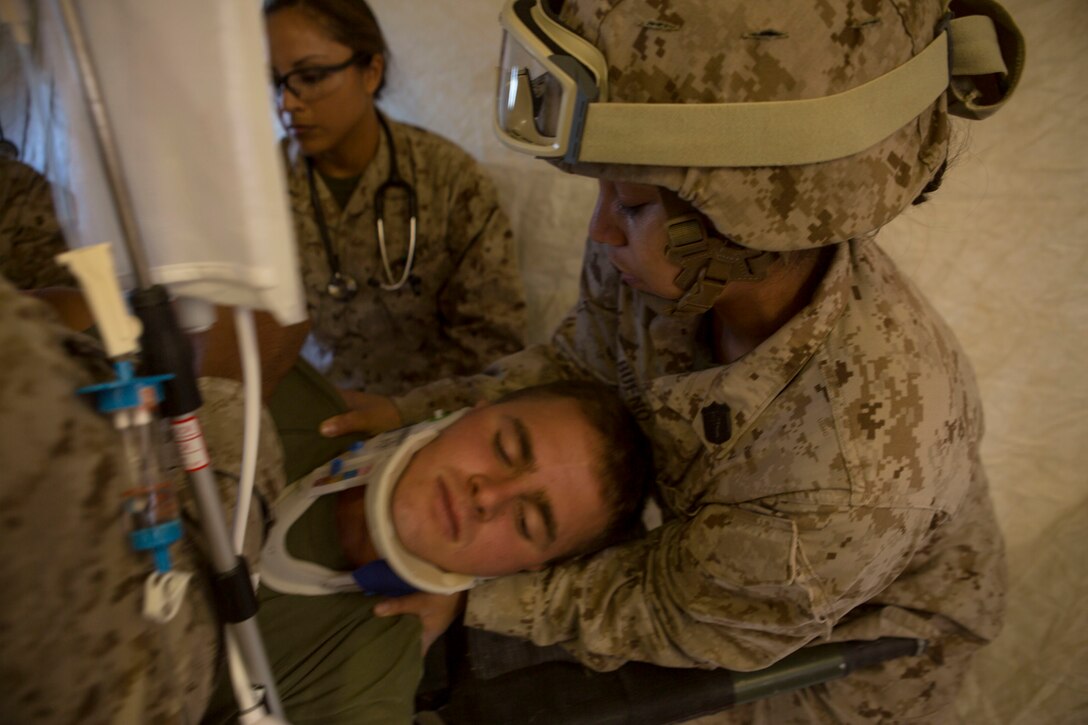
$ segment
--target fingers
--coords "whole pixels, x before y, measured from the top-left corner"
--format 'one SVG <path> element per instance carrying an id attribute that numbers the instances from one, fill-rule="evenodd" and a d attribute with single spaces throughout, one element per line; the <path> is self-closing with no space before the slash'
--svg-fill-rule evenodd
<path id="1" fill-rule="evenodd" d="M 410 594 L 403 596 L 384 600 L 376 605 L 373 610 L 375 615 L 381 617 L 394 616 L 404 614 L 414 614 L 421 617 L 428 609 L 430 595 L 422 594 Z"/>
<path id="2" fill-rule="evenodd" d="M 340 387 L 337 390 L 349 408 L 357 410 L 364 408 L 367 401 L 366 394 L 358 390 Z"/>
<path id="3" fill-rule="evenodd" d="M 466 597 L 464 592 L 451 595 L 445 595 L 418 593 L 383 601 L 374 606 L 373 612 L 376 616 L 381 617 L 409 614 L 419 617 L 422 627 L 422 645 L 424 654 L 437 638 L 444 632 L 463 609 Z"/>
<path id="4" fill-rule="evenodd" d="M 347 403 L 353 410 L 324 420 L 319 429 L 322 436 L 333 437 L 353 433 L 361 433 L 368 436 L 401 427 L 403 423 L 399 412 L 390 398 L 379 395 L 369 394 L 362 391 L 342 391 L 341 393 Z"/>
<path id="5" fill-rule="evenodd" d="M 441 636 L 442 632 L 436 632 L 425 630 L 424 631 L 421 637 L 422 653 L 425 656 L 436 640 Z"/>
<path id="6" fill-rule="evenodd" d="M 330 417 L 321 423 L 319 430 L 321 435 L 327 437 L 335 437 L 352 433 L 369 433 L 367 416 L 359 411 L 352 411 Z"/>
<path id="7" fill-rule="evenodd" d="M 385 600 L 375 605 L 372 611 L 374 615 L 381 618 L 404 615 L 414 615 L 419 617 L 421 625 L 421 643 L 422 653 L 425 657 L 428 650 L 440 635 L 442 630 L 435 632 L 432 627 L 428 626 L 430 618 L 427 614 L 428 610 L 428 602 L 420 595 L 408 595 Z"/>

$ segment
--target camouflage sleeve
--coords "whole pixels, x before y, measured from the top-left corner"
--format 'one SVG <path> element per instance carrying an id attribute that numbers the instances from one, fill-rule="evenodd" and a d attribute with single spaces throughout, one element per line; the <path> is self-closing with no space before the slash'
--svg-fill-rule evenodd
<path id="1" fill-rule="evenodd" d="M 50 186 L 46 178 L 31 167 L 14 160 L 0 159 L 0 272 L 19 289 L 36 289 L 52 286 L 76 286 L 74 279 L 66 269 L 54 261 L 53 256 L 67 249 L 54 208 Z"/>
<path id="2" fill-rule="evenodd" d="M 88 369 L 65 350 L 80 341 L 51 320 L 45 305 L 18 294 L 0 279 L 0 362 L 5 372 L 0 378 L 0 458 L 5 464 L 0 480 L 0 548 L 9 554 L 0 558 L 0 577 L 6 591 L 0 611 L 0 678 L 5 682 L 0 709 L 11 722 L 73 722 L 102 723 L 141 719 L 144 714 L 161 723 L 182 721 L 182 686 L 206 693 L 209 682 L 185 682 L 160 675 L 162 647 L 187 639 L 207 653 L 215 640 L 199 636 L 186 608 L 160 638 L 139 614 L 143 579 L 136 574 L 148 572 L 146 557 L 137 557 L 125 540 L 119 511 L 124 463 L 119 439 L 109 423 L 76 394 L 77 387 L 95 382 Z"/>
<path id="3" fill-rule="evenodd" d="M 455 237 L 450 248 L 460 250 L 454 273 L 439 295 L 439 308 L 446 325 L 445 330 L 456 347 L 449 354 L 458 356 L 460 360 L 448 361 L 452 370 L 479 371 L 492 361 L 521 349 L 524 345 L 527 320 L 525 297 L 514 240 L 507 217 L 499 205 L 494 186 L 471 157 L 465 156 L 451 171 L 451 215 L 447 232 Z"/>
<path id="4" fill-rule="evenodd" d="M 704 507 L 691 521 L 667 523 L 640 540 L 540 573 L 519 575 L 486 582 L 470 592 L 466 615 L 468 625 L 530 639 L 540 645 L 563 643 L 591 667 L 609 670 L 631 659 L 667 666 L 722 667 L 745 671 L 763 668 L 811 641 L 830 635 L 831 627 L 850 610 L 879 592 L 902 570 L 929 530 L 930 514 L 921 510 L 845 509 L 783 515 L 754 507 L 716 505 Z"/>
<path id="5" fill-rule="evenodd" d="M 405 425 L 427 420 L 438 411 L 450 412 L 476 404 L 479 400 L 492 400 L 510 391 L 555 380 L 582 377 L 551 345 L 535 345 L 494 362 L 481 374 L 443 379 L 425 385 L 393 399 Z"/>

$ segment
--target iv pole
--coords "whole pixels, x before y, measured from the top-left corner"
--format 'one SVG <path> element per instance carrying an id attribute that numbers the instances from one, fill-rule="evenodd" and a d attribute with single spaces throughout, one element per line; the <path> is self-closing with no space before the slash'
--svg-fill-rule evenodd
<path id="1" fill-rule="evenodd" d="M 122 237 L 136 276 L 138 287 L 129 300 L 142 325 L 143 374 L 172 374 L 176 377 L 164 385 L 165 395 L 160 410 L 169 417 L 190 478 L 215 573 L 212 584 L 216 606 L 229 638 L 236 643 L 253 689 L 260 689 L 270 716 L 283 720 L 284 714 L 255 618 L 257 604 L 245 559 L 234 553 L 196 411 L 203 404 L 197 387 L 188 341 L 177 324 L 166 289 L 153 282 L 115 140 L 99 87 L 97 75 L 88 48 L 80 18 L 71 0 L 54 0 L 80 76 L 84 98 L 91 116 L 96 144 L 104 166 L 110 192 L 121 225 Z"/>

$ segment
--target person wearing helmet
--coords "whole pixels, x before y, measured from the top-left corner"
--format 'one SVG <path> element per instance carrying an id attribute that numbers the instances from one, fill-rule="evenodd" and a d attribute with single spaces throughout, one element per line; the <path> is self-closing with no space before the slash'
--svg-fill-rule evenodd
<path id="1" fill-rule="evenodd" d="M 539 0 L 509 0 L 501 16 L 505 32 L 495 127 L 505 144 L 599 180 L 599 197 L 589 228 L 579 301 L 550 342 L 500 360 L 483 376 L 441 381 L 392 400 L 371 395 L 364 409 L 326 422 L 323 431 L 387 427 L 517 386 L 557 378 L 596 378 L 616 387 L 651 438 L 664 523 L 639 540 L 609 549 L 590 559 L 486 584 L 464 600 L 391 602 L 387 611 L 430 611 L 424 626 L 440 628 L 464 605 L 466 624 L 547 644 L 562 643 L 593 668 L 609 669 L 631 660 L 671 666 L 758 670 L 809 644 L 897 636 L 923 638 L 929 647 L 921 657 L 894 660 L 841 680 L 741 706 L 725 716 L 756 722 L 934 722 L 946 715 L 974 651 L 998 635 L 1004 608 L 1004 552 L 978 451 L 983 428 L 980 400 L 969 361 L 945 323 L 873 239 L 877 231 L 938 183 L 948 160 L 951 113 L 980 120 L 1001 106 L 1019 80 L 1024 44 L 1009 16 L 991 0 L 880 3 L 692 0 L 573 0 L 557 14 Z"/>

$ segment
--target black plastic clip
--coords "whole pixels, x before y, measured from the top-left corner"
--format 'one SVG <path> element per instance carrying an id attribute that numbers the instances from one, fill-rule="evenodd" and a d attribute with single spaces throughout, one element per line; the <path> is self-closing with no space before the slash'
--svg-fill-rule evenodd
<path id="1" fill-rule="evenodd" d="M 228 572 L 213 574 L 211 578 L 212 595 L 217 610 L 223 622 L 236 623 L 244 621 L 254 616 L 259 608 L 246 562 L 243 558 L 237 557 L 237 567 Z"/>

